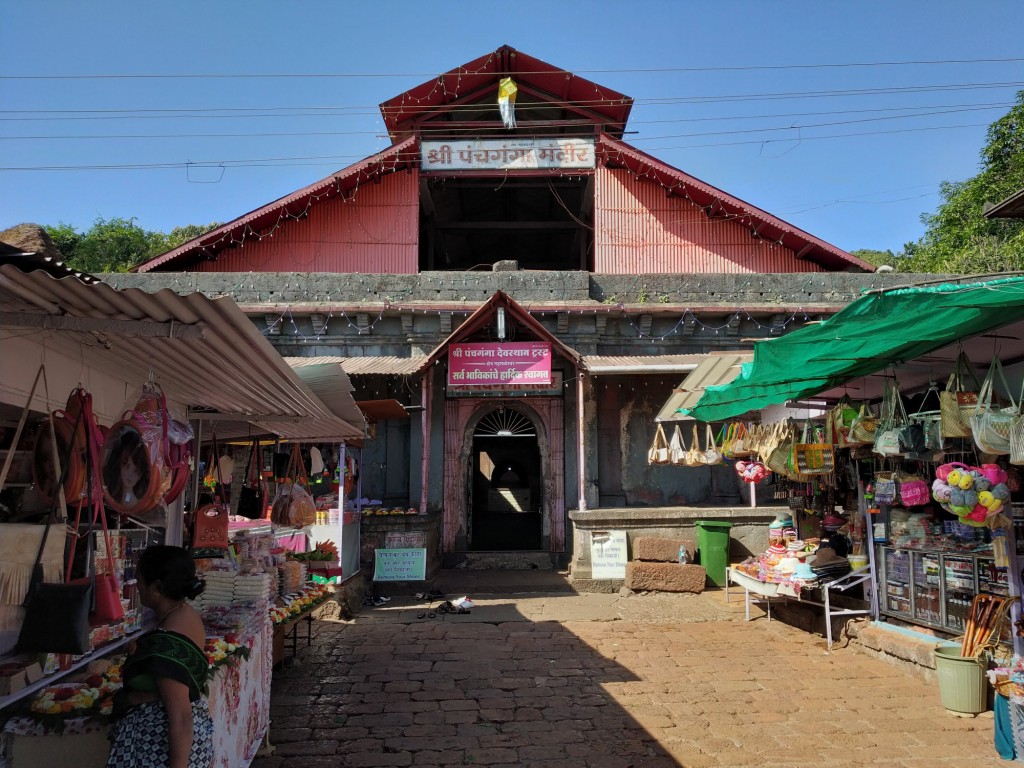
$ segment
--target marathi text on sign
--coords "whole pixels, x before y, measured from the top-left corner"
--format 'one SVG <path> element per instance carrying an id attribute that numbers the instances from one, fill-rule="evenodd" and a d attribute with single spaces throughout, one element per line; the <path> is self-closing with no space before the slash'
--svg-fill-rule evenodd
<path id="1" fill-rule="evenodd" d="M 491 169 L 503 170 L 520 169 L 572 168 L 587 169 L 595 167 L 595 147 L 593 139 L 577 138 L 537 138 L 533 139 L 485 139 L 470 141 L 421 141 L 421 166 L 425 171 Z"/>
<path id="2" fill-rule="evenodd" d="M 551 384 L 551 344 L 542 342 L 510 342 L 506 343 L 480 343 L 452 344 L 449 349 L 448 386 L 453 387 L 486 384 Z"/>

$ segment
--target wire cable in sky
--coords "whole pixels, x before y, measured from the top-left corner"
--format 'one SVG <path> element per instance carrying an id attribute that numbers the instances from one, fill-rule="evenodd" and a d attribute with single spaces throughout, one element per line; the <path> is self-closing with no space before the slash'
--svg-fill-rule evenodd
<path id="1" fill-rule="evenodd" d="M 1001 64 L 1021 62 L 1023 57 L 1003 58 L 885 61 L 825 63 L 737 66 L 648 68 L 558 69 L 535 71 L 515 71 L 516 76 L 559 73 L 568 74 L 645 74 L 665 73 L 738 72 L 881 67 L 949 65 L 997 63 Z M 400 78 L 413 77 L 438 78 L 449 73 L 430 73 L 340 72 L 336 73 L 246 73 L 138 74 L 46 74 L 0 75 L 0 80 L 96 80 L 129 79 L 307 79 L 327 78 L 331 79 L 374 78 Z M 457 69 L 452 73 L 470 75 L 478 73 L 467 70 L 463 72 Z"/>

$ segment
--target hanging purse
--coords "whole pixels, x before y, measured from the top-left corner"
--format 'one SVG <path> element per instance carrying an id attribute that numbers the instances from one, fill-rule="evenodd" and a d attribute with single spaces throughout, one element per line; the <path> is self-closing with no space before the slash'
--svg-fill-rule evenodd
<path id="1" fill-rule="evenodd" d="M 827 442 L 822 443 L 816 441 L 812 422 L 808 419 L 804 425 L 801 441 L 794 443 L 793 450 L 796 467 L 802 475 L 819 475 L 828 474 L 834 471 L 834 449 L 832 444 Z"/>
<path id="2" fill-rule="evenodd" d="M 648 452 L 648 463 L 655 465 L 664 465 L 670 463 L 669 448 L 669 444 L 662 425 L 659 423 L 656 428 L 656 433 L 652 444 Z"/>
<path id="3" fill-rule="evenodd" d="M 669 445 L 670 462 L 674 465 L 683 465 L 686 451 L 683 441 L 680 428 L 676 423 Z"/>
<path id="4" fill-rule="evenodd" d="M 997 455 L 1010 453 L 1010 432 L 1013 422 L 1020 414 L 1020 404 L 1013 400 L 1007 385 L 1001 362 L 998 357 L 994 357 L 979 393 L 977 406 L 970 418 L 970 423 L 975 442 L 979 449 L 986 454 Z M 992 399 L 996 376 L 1000 378 L 1004 389 L 1010 399 L 1011 406 L 1006 408 L 993 407 Z"/>
<path id="5" fill-rule="evenodd" d="M 974 367 L 965 352 L 961 351 L 957 359 L 944 391 L 939 393 L 941 421 L 941 433 L 943 437 L 972 437 L 970 418 L 978 404 L 978 393 L 981 387 Z M 969 389 L 968 378 L 972 380 L 974 389 Z"/>
<path id="6" fill-rule="evenodd" d="M 237 514 L 252 519 L 262 519 L 264 512 L 264 502 L 263 485 L 261 475 L 260 447 L 258 439 L 254 439 L 246 468 L 245 479 L 239 493 L 237 509 Z"/>
<path id="7" fill-rule="evenodd" d="M 882 409 L 883 415 L 880 425 L 876 432 L 873 448 L 873 452 L 879 455 L 889 457 L 901 455 L 900 440 L 900 429 L 906 426 L 907 420 L 905 410 L 895 381 L 887 380 L 885 384 L 885 390 Z"/>
<path id="8" fill-rule="evenodd" d="M 65 653 L 79 655 L 89 652 L 90 647 L 89 636 L 90 630 L 88 618 L 91 606 L 93 589 L 91 584 L 47 583 L 43 581 L 42 559 L 60 496 L 59 492 L 53 497 L 33 569 L 32 579 L 23 604 L 25 612 L 16 648 L 19 653 Z M 62 462 L 56 454 L 53 461 L 61 466 L 56 485 L 61 486 L 66 478 L 66 468 L 71 451 L 76 449 L 72 440 Z M 75 425 L 76 430 L 81 418 L 80 414 Z"/>
<path id="9" fill-rule="evenodd" d="M 871 411 L 867 403 L 862 403 L 857 415 L 851 424 L 847 441 L 849 446 L 871 446 L 874 442 L 879 423 L 878 419 Z"/>
<path id="10" fill-rule="evenodd" d="M 212 503 L 200 507 L 193 516 L 193 525 L 192 546 L 193 550 L 204 550 L 208 549 L 225 550 L 229 547 L 228 526 L 229 511 L 226 505 L 218 503 Z"/>
<path id="11" fill-rule="evenodd" d="M 690 447 L 686 451 L 683 460 L 684 466 L 691 467 L 695 467 L 702 466 L 703 462 L 700 459 L 701 450 L 699 443 L 699 438 L 696 423 L 693 423 L 692 431 L 692 435 Z"/>
<path id="12" fill-rule="evenodd" d="M 707 423 L 706 428 L 706 439 L 704 451 L 699 456 L 700 462 L 705 465 L 715 465 L 721 463 L 722 459 L 722 455 L 715 438 L 711 425 Z"/>
<path id="13" fill-rule="evenodd" d="M 764 463 L 772 471 L 787 478 L 790 473 L 790 463 L 793 451 L 794 439 L 791 426 L 786 422 L 779 422 L 779 439 Z"/>
<path id="14" fill-rule="evenodd" d="M 848 396 L 844 394 L 833 408 L 829 410 L 826 419 L 826 431 L 825 442 L 841 448 L 851 446 L 850 435 L 850 429 L 859 413 Z"/>

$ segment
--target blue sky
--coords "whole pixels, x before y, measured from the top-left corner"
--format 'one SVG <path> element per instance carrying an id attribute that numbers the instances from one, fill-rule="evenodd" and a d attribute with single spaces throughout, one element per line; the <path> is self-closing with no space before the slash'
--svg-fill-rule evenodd
<path id="1" fill-rule="evenodd" d="M 658 158 L 843 248 L 897 249 L 922 235 L 921 214 L 936 210 L 938 183 L 965 179 L 976 173 L 987 126 L 1008 110 L 1024 80 L 1024 55 L 1024 3 L 997 0 L 975 3 L 941 0 L 886 2 L 534 2 L 360 2 L 339 0 L 142 3 L 116 2 L 5 2 L 2 13 L 5 38 L 0 74 L 0 229 L 25 221 L 88 228 L 97 217 L 133 217 L 146 229 L 168 231 L 175 226 L 232 219 L 388 146 L 377 107 L 381 101 L 506 44 L 636 98 L 627 140 Z M 990 62 L 861 66 L 848 65 L 997 59 Z M 273 159 L 258 166 L 218 164 Z M 108 170 L 84 170 L 82 166 L 115 166 Z M 124 168 L 165 163 L 167 168 Z"/>

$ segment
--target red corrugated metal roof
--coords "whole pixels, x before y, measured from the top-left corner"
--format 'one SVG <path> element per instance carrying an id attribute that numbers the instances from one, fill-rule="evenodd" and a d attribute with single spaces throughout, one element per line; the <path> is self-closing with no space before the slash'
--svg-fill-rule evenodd
<path id="1" fill-rule="evenodd" d="M 813 261 L 831 269 L 855 268 L 872 273 L 874 266 L 748 203 L 663 162 L 609 135 L 601 134 L 597 146 L 598 157 L 608 165 L 625 167 L 634 172 L 655 180 L 669 190 L 676 189 L 685 191 L 693 201 L 702 206 L 715 206 L 720 213 L 732 217 L 749 218 L 750 225 L 766 240 L 779 241 L 803 258 Z"/>
<path id="2" fill-rule="evenodd" d="M 239 240 L 247 233 L 256 234 L 256 230 L 278 221 L 283 211 L 292 205 L 296 210 L 292 213 L 297 215 L 303 211 L 311 198 L 331 193 L 332 188 L 338 186 L 343 194 L 359 184 L 383 173 L 391 172 L 419 162 L 418 139 L 411 137 L 387 149 L 367 158 L 273 202 L 261 207 L 135 267 L 132 271 L 145 272 L 188 258 L 193 259 L 200 257 L 206 249 Z"/>
<path id="3" fill-rule="evenodd" d="M 494 51 L 440 75 L 381 104 L 380 108 L 386 126 L 393 140 L 413 129 L 415 121 L 433 113 L 443 112 L 445 107 L 461 99 L 476 98 L 490 89 L 496 90 L 501 77 L 511 76 L 520 87 L 528 88 L 574 109 L 593 115 L 595 121 L 619 126 L 619 136 L 625 127 L 633 102 L 632 98 L 523 53 L 506 45 Z"/>
<path id="4" fill-rule="evenodd" d="M 498 291 L 489 299 L 425 358 L 416 358 L 419 362 L 417 373 L 425 371 L 446 353 L 450 344 L 469 337 L 491 322 L 498 308 L 503 306 L 508 312 L 510 322 L 518 324 L 531 331 L 537 339 L 551 343 L 553 349 L 572 361 L 577 368 L 581 365 L 582 359 L 579 353 L 560 340 L 503 291 Z"/>

